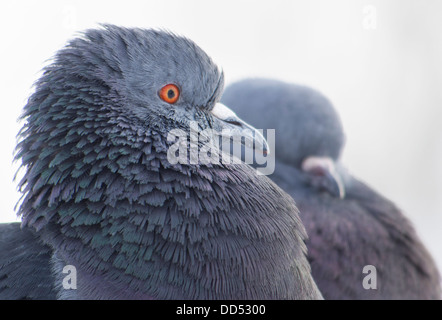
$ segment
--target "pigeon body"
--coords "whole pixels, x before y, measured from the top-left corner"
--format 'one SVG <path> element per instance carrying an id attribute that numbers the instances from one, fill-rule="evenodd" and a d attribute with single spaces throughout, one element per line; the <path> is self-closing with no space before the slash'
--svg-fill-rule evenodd
<path id="1" fill-rule="evenodd" d="M 64 299 L 318 299 L 322 297 L 312 279 L 304 242 L 306 235 L 293 199 L 266 177 L 258 176 L 252 167 L 242 164 L 171 163 L 167 152 L 174 142 L 168 139 L 171 129 L 189 132 L 191 120 L 201 129 L 246 128 L 246 124 L 235 118 L 218 104 L 224 83 L 223 74 L 207 55 L 192 41 L 163 31 L 121 28 L 107 24 L 103 29 L 89 30 L 57 53 L 52 64 L 46 68 L 24 110 L 23 117 L 25 124 L 19 135 L 16 157 L 22 162 L 24 176 L 19 186 L 23 196 L 19 208 L 23 231 L 30 228 L 51 252 L 51 271 L 58 297 Z M 78 282 L 75 290 L 62 288 L 63 270 L 66 265 L 75 267 Z"/>
<path id="2" fill-rule="evenodd" d="M 313 276 L 325 299 L 440 299 L 441 294 L 439 273 L 432 258 L 420 240 L 410 222 L 393 203 L 347 172 L 340 163 L 339 159 L 345 140 L 341 122 L 331 103 L 322 94 L 308 87 L 267 79 L 247 79 L 233 84 L 226 88 L 222 101 L 227 104 L 240 116 L 258 129 L 275 129 L 275 143 L 276 163 L 275 172 L 270 177 L 295 199 L 308 235 L 308 256 L 312 269 Z M 364 270 L 365 266 L 375 266 L 376 272 Z M 372 281 L 372 276 L 376 276 L 376 285 Z M 368 282 L 364 289 L 364 279 Z"/>
<path id="3" fill-rule="evenodd" d="M 51 270 L 51 264 L 52 250 L 47 246 L 43 244 L 31 229 L 25 229 L 21 230 L 20 223 L 2 223 L 0 226 L 0 300 L 10 299 L 17 300 L 44 299 L 55 299 L 56 295 L 54 277 Z"/>

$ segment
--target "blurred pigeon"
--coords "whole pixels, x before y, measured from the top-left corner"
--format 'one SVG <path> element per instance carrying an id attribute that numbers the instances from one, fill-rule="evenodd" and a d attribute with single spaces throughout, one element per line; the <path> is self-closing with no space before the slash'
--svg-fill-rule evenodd
<path id="1" fill-rule="evenodd" d="M 55 278 L 51 271 L 51 262 L 52 250 L 41 242 L 31 229 L 27 228 L 20 230 L 20 223 L 2 223 L 0 226 L 0 299 L 28 300 L 29 299 L 56 299 L 56 293 L 54 285 Z"/>
<path id="2" fill-rule="evenodd" d="M 275 129 L 276 169 L 271 178 L 294 198 L 299 210 L 309 238 L 307 245 L 313 276 L 325 299 L 440 299 L 440 277 L 434 261 L 419 239 L 413 227 L 394 204 L 348 173 L 339 162 L 345 139 L 340 119 L 329 100 L 318 92 L 308 87 L 267 79 L 248 79 L 232 84 L 226 89 L 221 101 L 229 105 L 236 114 L 256 128 Z"/>
<path id="3" fill-rule="evenodd" d="M 16 158 L 21 160 L 25 175 L 19 185 L 23 196 L 19 208 L 23 231 L 33 230 L 45 246 L 40 245 L 15 247 L 12 253 L 1 247 L 0 266 L 21 261 L 31 255 L 38 256 L 43 249 L 42 261 L 47 261 L 47 247 L 51 250 L 51 272 L 49 276 L 47 266 L 41 269 L 41 279 L 54 277 L 54 289 L 60 299 L 322 299 L 312 278 L 304 241 L 306 235 L 293 199 L 266 177 L 258 176 L 252 167 L 242 164 L 207 163 L 171 161 L 176 152 L 169 152 L 177 142 L 171 131 L 189 133 L 193 121 L 199 129 L 230 130 L 262 145 L 255 151 L 266 152 L 265 140 L 219 101 L 224 85 L 223 74 L 207 55 L 191 40 L 164 31 L 122 28 L 106 24 L 102 29 L 89 30 L 57 53 L 52 64 L 46 68 L 24 110 L 25 124 L 19 134 Z M 8 288 L 21 285 L 24 277 L 6 274 Z M 189 136 L 178 144 L 188 151 L 192 145 Z M 3 289 L 0 297 L 8 297 L 8 290 Z M 32 242 L 32 236 L 17 236 Z M 12 232 L 20 233 L 14 226 Z"/>

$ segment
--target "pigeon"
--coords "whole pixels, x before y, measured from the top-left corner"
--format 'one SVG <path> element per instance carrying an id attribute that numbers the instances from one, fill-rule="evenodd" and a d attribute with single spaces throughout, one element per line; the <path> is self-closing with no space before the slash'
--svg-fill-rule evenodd
<path id="1" fill-rule="evenodd" d="M 411 223 L 396 205 L 348 172 L 340 159 L 345 140 L 342 122 L 331 102 L 321 93 L 309 87 L 266 78 L 250 78 L 241 80 L 228 86 L 220 102 L 228 105 L 240 117 L 256 128 L 275 130 L 274 144 L 276 161 L 274 174 L 268 176 L 293 197 L 298 207 L 308 235 L 307 248 L 313 276 L 325 299 L 441 299 L 440 275 L 432 257 L 422 243 Z"/>
<path id="2" fill-rule="evenodd" d="M 13 252 L 6 251 L 11 245 L 1 245 L 0 267 L 19 263 L 31 256 L 46 266 L 33 271 L 42 279 L 53 279 L 47 297 L 29 293 L 29 298 L 48 298 L 55 293 L 56 299 L 152 299 L 156 300 L 233 299 L 323 299 L 312 277 L 306 254 L 306 232 L 293 199 L 268 178 L 257 174 L 255 169 L 245 163 L 221 161 L 223 150 L 211 149 L 212 161 L 206 162 L 199 154 L 205 146 L 216 146 L 216 135 L 203 135 L 205 131 L 229 132 L 255 143 L 254 152 L 266 153 L 268 146 L 262 136 L 219 101 L 224 87 L 224 74 L 208 55 L 190 39 L 165 30 L 145 29 L 103 25 L 99 28 L 86 30 L 60 50 L 45 69 L 24 109 L 15 157 L 21 164 L 23 176 L 18 186 L 22 196 L 18 206 L 22 228 L 10 227 L 13 234 L 3 236 L 17 239 Z M 0 277 L 1 298 L 9 296 L 8 288 L 28 288 L 21 283 L 38 281 L 7 274 Z"/>
<path id="3" fill-rule="evenodd" d="M 51 271 L 51 260 L 52 252 L 50 248 L 42 243 L 32 230 L 28 228 L 20 229 L 20 223 L 0 223 L 0 299 L 19 300 L 26 300 L 41 299 L 52 300 L 56 298 L 56 292 L 54 286 L 55 278 Z"/>

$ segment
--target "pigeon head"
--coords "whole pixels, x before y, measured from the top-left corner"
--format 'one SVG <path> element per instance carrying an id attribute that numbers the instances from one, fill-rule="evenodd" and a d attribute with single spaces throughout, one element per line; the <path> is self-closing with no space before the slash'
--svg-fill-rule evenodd
<path id="1" fill-rule="evenodd" d="M 344 142 L 344 135 L 342 125 L 338 115 L 329 100 L 318 92 L 310 88 L 268 79 L 247 79 L 235 83 L 227 87 L 221 101 L 233 109 L 238 116 L 246 120 L 256 128 L 262 128 L 275 129 L 276 151 L 279 160 L 296 166 L 300 168 L 304 159 L 310 156 L 329 157 L 335 161 L 339 159 Z"/>
<path id="2" fill-rule="evenodd" d="M 173 129 L 182 129 L 187 132 L 192 121 L 196 121 L 201 130 L 209 128 L 220 132 L 225 129 L 240 134 L 244 133 L 250 140 L 258 139 L 265 150 L 265 139 L 252 128 L 240 119 L 229 109 L 218 102 L 224 86 L 224 74 L 206 53 L 191 40 L 165 31 L 123 28 L 105 24 L 103 29 L 86 30 L 80 37 L 73 40 L 55 56 L 54 63 L 47 67 L 44 75 L 37 84 L 38 89 L 47 89 L 53 95 L 63 96 L 65 101 L 90 97 L 92 101 L 86 100 L 89 114 L 98 113 L 106 115 L 108 121 L 118 126 L 130 126 L 134 129 L 144 131 L 148 128 L 164 133 Z M 40 105 L 39 109 L 41 114 L 36 113 L 32 107 L 40 92 L 31 98 L 24 116 L 47 118 Z M 56 110 L 48 104 L 45 111 L 67 113 L 66 110 Z M 71 108 L 69 117 L 73 117 L 74 107 Z M 81 118 L 76 114 L 76 121 L 81 123 Z M 54 83 L 54 81 L 62 82 L 63 86 Z M 76 110 L 81 110 L 82 106 L 78 104 Z M 64 120 L 69 121 L 66 116 Z"/>
<path id="3" fill-rule="evenodd" d="M 82 63 L 83 68 L 91 68 L 89 74 L 108 84 L 121 99 L 119 106 L 123 108 L 128 117 L 132 117 L 133 123 L 148 121 L 150 126 L 162 128 L 165 121 L 171 122 L 169 126 L 187 129 L 190 121 L 198 121 L 202 127 L 207 127 L 213 124 L 217 119 L 213 119 L 211 112 L 215 107 L 218 101 L 224 85 L 224 78 L 223 74 L 209 56 L 204 52 L 191 40 L 163 31 L 135 29 L 126 29 L 107 25 L 105 33 L 101 30 L 91 30 L 85 34 L 85 39 L 77 39 L 67 50 L 78 51 L 87 63 Z M 73 65 L 66 65 L 69 70 Z"/>
<path id="4" fill-rule="evenodd" d="M 246 79 L 228 86 L 223 94 L 222 101 L 228 105 L 241 117 L 257 128 L 275 129 L 275 152 L 278 161 L 308 173 L 314 185 L 331 191 L 336 196 L 343 197 L 343 188 L 341 180 L 336 171 L 335 164 L 339 159 L 344 144 L 345 138 L 340 118 L 330 101 L 320 93 L 308 87 L 267 79 Z"/>

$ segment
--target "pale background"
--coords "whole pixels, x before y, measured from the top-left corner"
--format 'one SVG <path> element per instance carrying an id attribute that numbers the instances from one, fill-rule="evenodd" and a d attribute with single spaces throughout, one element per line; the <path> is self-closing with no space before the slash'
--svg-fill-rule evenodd
<path id="1" fill-rule="evenodd" d="M 414 223 L 424 242 L 442 267 L 442 1 L 438 0 L 366 0 L 216 1 L 72 1 L 1 1 L 0 8 L 0 76 L 1 104 L 0 131 L 1 169 L 0 190 L 0 222 L 15 221 L 14 205 L 18 199 L 16 184 L 11 181 L 18 165 L 12 165 L 12 154 L 20 124 L 16 121 L 36 79 L 47 60 L 79 30 L 97 26 L 98 22 L 129 26 L 165 28 L 194 39 L 225 71 L 227 83 L 249 76 L 265 76 L 310 85 L 321 91 L 331 99 L 340 113 L 347 133 L 347 144 L 343 159 L 347 167 L 356 175 L 397 203 Z"/>

